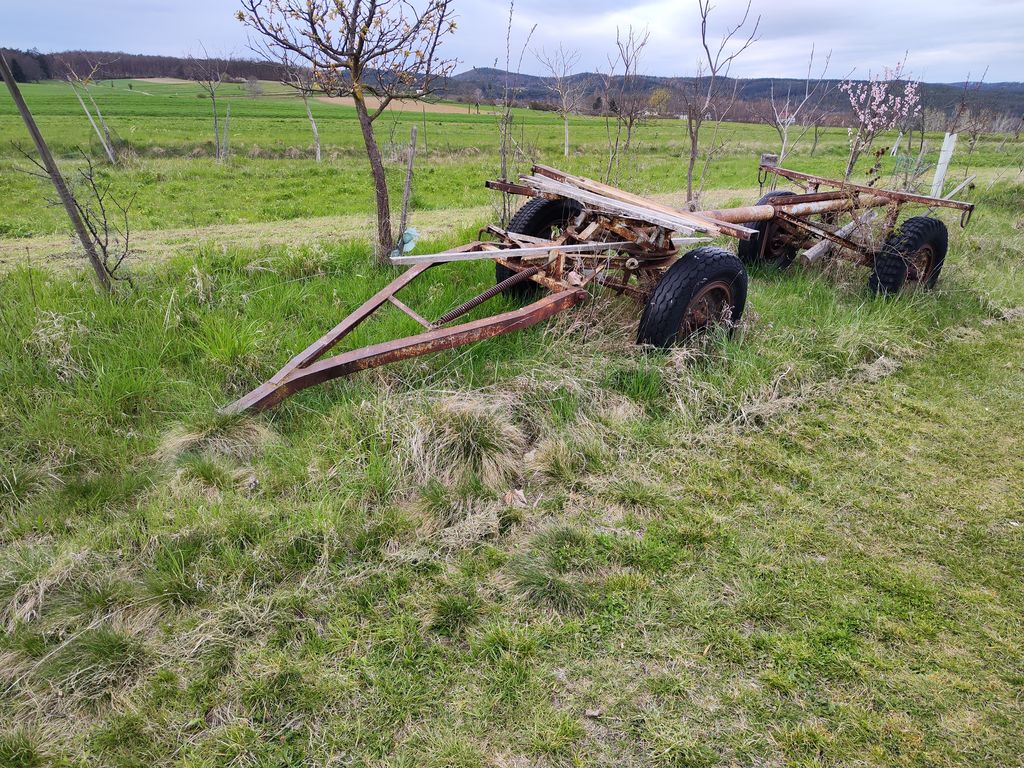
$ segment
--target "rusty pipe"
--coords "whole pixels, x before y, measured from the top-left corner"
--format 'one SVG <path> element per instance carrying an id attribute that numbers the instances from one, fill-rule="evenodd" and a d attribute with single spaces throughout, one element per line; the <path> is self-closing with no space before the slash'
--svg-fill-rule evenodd
<path id="1" fill-rule="evenodd" d="M 831 200 L 792 204 L 788 206 L 784 204 L 772 205 L 765 204 L 735 208 L 699 211 L 697 215 L 732 223 L 741 223 L 767 221 L 774 218 L 777 209 L 795 216 L 806 216 L 836 211 L 845 211 L 877 207 L 888 204 L 889 199 L 873 195 L 860 195 L 855 202 L 852 198 L 843 198 Z"/>

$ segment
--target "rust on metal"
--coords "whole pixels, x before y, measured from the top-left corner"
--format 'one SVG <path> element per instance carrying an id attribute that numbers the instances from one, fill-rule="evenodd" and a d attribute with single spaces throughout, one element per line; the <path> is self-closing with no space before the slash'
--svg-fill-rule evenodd
<path id="1" fill-rule="evenodd" d="M 915 204 L 960 209 L 963 225 L 973 210 L 973 204 L 858 185 L 768 165 L 759 166 L 759 179 L 773 173 L 806 190 L 803 194 L 774 198 L 767 204 L 695 212 L 681 211 L 606 184 L 538 164 L 521 185 L 504 180 L 487 182 L 488 187 L 505 192 L 556 200 L 569 198 L 581 204 L 581 213 L 568 221 L 555 239 L 521 234 L 493 225 L 482 228 L 478 240 L 440 253 L 397 257 L 392 262 L 410 267 L 364 302 L 337 325 L 291 359 L 272 378 L 225 408 L 230 413 L 264 409 L 309 386 L 378 366 L 468 344 L 534 325 L 585 300 L 591 283 L 643 301 L 678 256 L 680 245 L 702 242 L 709 238 L 673 237 L 673 232 L 725 233 L 744 240 L 758 233 L 755 224 L 768 222 L 760 244 L 762 251 L 772 242 L 802 249 L 815 238 L 840 245 L 844 255 L 865 264 L 873 263 L 874 248 L 844 236 L 850 229 L 837 227 L 841 215 L 848 214 L 857 222 L 866 209 L 887 207 L 882 230 L 892 231 L 902 205 Z M 511 271 L 511 275 L 431 321 L 397 297 L 398 293 L 436 264 L 487 258 Z M 330 350 L 386 303 L 390 304 L 424 327 L 423 332 L 327 356 Z M 683 337 L 718 319 L 731 300 L 731 286 L 714 282 L 702 286 L 689 302 L 678 333 Z M 506 290 L 529 281 L 548 293 L 522 308 L 455 325 L 450 324 Z M 909 279 L 925 281 L 934 267 L 934 254 L 922 250 L 909 258 Z"/>
<path id="2" fill-rule="evenodd" d="M 583 290 L 575 289 L 548 295 L 523 308 L 448 328 L 440 328 L 400 339 L 384 342 L 353 350 L 290 371 L 280 379 L 267 382 L 225 408 L 227 413 L 238 413 L 250 410 L 263 410 L 275 405 L 288 396 L 314 385 L 359 371 L 483 340 L 494 336 L 529 327 L 573 306 L 583 300 L 586 295 Z"/>
<path id="3" fill-rule="evenodd" d="M 817 237 L 827 239 L 836 244 L 844 248 L 854 251 L 860 251 L 863 246 L 845 237 L 841 236 L 830 230 L 806 220 L 779 210 L 777 215 L 780 220 L 797 229 L 816 235 Z"/>
<path id="4" fill-rule="evenodd" d="M 861 192 L 903 202 L 909 202 L 968 211 L 974 208 L 973 204 L 960 201 L 921 195 L 913 193 L 882 189 L 869 186 L 855 184 L 845 181 L 833 180 L 822 177 L 773 166 L 762 165 L 761 170 L 781 176 L 791 180 L 799 180 L 822 185 L 837 187 L 844 190 Z"/>
<path id="5" fill-rule="evenodd" d="M 485 186 L 491 189 L 512 194 L 524 196 L 532 196 L 534 193 L 529 187 L 502 180 L 486 180 Z"/>
<path id="6" fill-rule="evenodd" d="M 510 288 L 529 279 L 540 272 L 542 268 L 538 266 L 522 270 L 497 283 L 480 294 L 454 308 L 437 319 L 433 326 L 442 326 L 467 313 L 483 303 Z"/>

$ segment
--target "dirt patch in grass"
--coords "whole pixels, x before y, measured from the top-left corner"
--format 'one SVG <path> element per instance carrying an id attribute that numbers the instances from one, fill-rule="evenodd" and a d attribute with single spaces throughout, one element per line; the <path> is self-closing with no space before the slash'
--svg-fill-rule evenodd
<path id="1" fill-rule="evenodd" d="M 348 215 L 247 224 L 232 224 L 201 227 L 143 231 L 132 234 L 135 268 L 150 268 L 178 253 L 203 246 L 236 247 L 253 247 L 298 246 L 369 238 L 374 229 L 374 218 L 368 214 Z M 0 241 L 0 271 L 28 264 L 58 270 L 86 268 L 79 244 L 69 237 L 52 236 Z M 492 211 L 487 206 L 443 211 L 426 211 L 416 215 L 416 226 L 422 238 L 435 238 L 488 219 Z"/>

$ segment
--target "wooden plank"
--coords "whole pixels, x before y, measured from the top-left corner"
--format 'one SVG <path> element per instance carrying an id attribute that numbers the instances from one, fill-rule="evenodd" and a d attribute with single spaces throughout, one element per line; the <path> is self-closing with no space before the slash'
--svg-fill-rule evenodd
<path id="1" fill-rule="evenodd" d="M 750 236 L 751 232 L 744 227 L 712 219 L 699 213 L 683 211 L 626 191 L 585 177 L 573 175 L 542 164 L 535 164 L 533 168 L 534 173 L 596 193 L 615 200 L 662 213 L 689 222 L 693 228 L 717 235 L 723 232 L 742 239 Z"/>
<path id="2" fill-rule="evenodd" d="M 521 177 L 525 183 L 539 192 L 548 194 L 552 193 L 581 202 L 596 210 L 657 225 L 669 230 L 689 234 L 698 231 L 713 235 L 721 235 L 725 229 L 728 234 L 743 239 L 750 239 L 757 231 L 738 224 L 729 224 L 700 217 L 691 216 L 685 219 L 676 212 L 667 213 L 645 205 L 638 205 L 618 200 L 543 176 Z"/>
<path id="3" fill-rule="evenodd" d="M 523 177 L 523 181 L 533 188 L 543 192 L 554 193 L 567 198 L 576 200 L 597 210 L 637 220 L 650 222 L 674 231 L 691 234 L 699 228 L 711 234 L 720 234 L 719 230 L 709 222 L 698 227 L 680 218 L 612 199 L 602 195 L 577 188 L 571 185 L 541 176 Z"/>
<path id="4" fill-rule="evenodd" d="M 948 167 L 951 159 L 954 153 L 958 135 L 955 133 L 946 133 L 940 150 L 940 154 L 933 180 L 931 191 L 931 196 L 936 197 L 941 196 Z"/>
<path id="5" fill-rule="evenodd" d="M 664 214 L 686 220 L 693 224 L 695 228 L 700 227 L 705 228 L 708 222 L 703 217 L 674 209 L 643 197 L 595 180 L 567 173 L 555 168 L 540 164 L 534 164 L 533 169 L 534 173 L 554 180 L 572 186 L 632 205 L 657 211 Z"/>

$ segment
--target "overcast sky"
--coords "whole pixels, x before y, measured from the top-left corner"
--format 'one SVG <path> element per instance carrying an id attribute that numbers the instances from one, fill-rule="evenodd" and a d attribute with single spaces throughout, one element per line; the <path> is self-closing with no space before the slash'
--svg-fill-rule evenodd
<path id="1" fill-rule="evenodd" d="M 853 70 L 858 77 L 896 62 L 909 50 L 908 68 L 916 78 L 937 83 L 977 79 L 988 67 L 987 82 L 1024 80 L 1024 0 L 975 0 L 969 3 L 947 0 L 859 0 L 836 3 L 825 0 L 754 0 L 752 15 L 762 15 L 758 41 L 738 62 L 732 74 L 749 77 L 801 76 L 813 43 L 819 58 L 831 49 L 830 76 L 842 76 Z M 17 3 L 5 12 L 0 45 L 49 51 L 84 49 L 179 55 L 196 50 L 201 39 L 211 53 L 248 55 L 245 29 L 233 17 L 238 0 L 39 0 Z M 518 51 L 531 27 L 537 25 L 530 48 L 553 48 L 561 42 L 582 52 L 581 69 L 592 70 L 605 66 L 606 53 L 614 47 L 616 26 L 648 28 L 651 35 L 642 70 L 655 75 L 692 75 L 698 54 L 696 0 L 585 0 L 516 0 L 512 46 Z M 508 4 L 497 0 L 454 0 L 459 27 L 446 52 L 460 61 L 458 72 L 475 66 L 503 66 Z M 746 0 L 717 0 L 710 26 L 716 35 L 741 17 Z M 527 53 L 522 71 L 540 74 L 536 60 Z"/>

